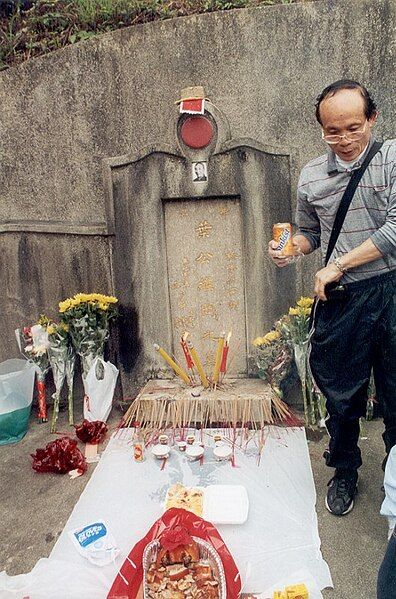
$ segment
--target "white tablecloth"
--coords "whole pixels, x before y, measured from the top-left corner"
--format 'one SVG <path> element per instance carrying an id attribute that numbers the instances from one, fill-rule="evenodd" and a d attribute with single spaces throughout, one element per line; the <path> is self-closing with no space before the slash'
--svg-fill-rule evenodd
<path id="1" fill-rule="evenodd" d="M 97 467 L 74 509 L 49 558 L 40 560 L 29 574 L 9 577 L 4 573 L 0 574 L 0 597 L 6 599 L 16 597 L 20 599 L 28 595 L 30 599 L 78 599 L 104 599 L 119 568 L 135 543 L 146 534 L 153 523 L 162 513 L 166 491 L 171 484 L 181 481 L 184 485 L 241 484 L 247 488 L 250 504 L 249 517 L 244 525 L 217 525 L 218 529 L 233 556 L 242 576 L 245 592 L 268 593 L 274 586 L 306 581 L 310 587 L 312 598 L 320 597 L 319 589 L 332 585 L 329 569 L 321 554 L 315 507 L 316 496 L 304 430 L 270 427 L 259 463 L 254 439 L 246 452 L 237 449 L 235 467 L 229 462 L 219 464 L 213 460 L 208 448 L 203 464 L 188 461 L 185 455 L 173 449 L 165 468 L 161 471 L 161 461 L 155 460 L 148 450 L 146 462 L 138 463 L 133 460 L 133 449 L 129 441 L 130 431 L 122 431 L 123 436 L 111 439 Z M 102 568 L 89 564 L 74 548 L 67 533 L 72 529 L 92 523 L 98 520 L 105 520 L 116 540 L 121 552 L 115 563 Z"/>

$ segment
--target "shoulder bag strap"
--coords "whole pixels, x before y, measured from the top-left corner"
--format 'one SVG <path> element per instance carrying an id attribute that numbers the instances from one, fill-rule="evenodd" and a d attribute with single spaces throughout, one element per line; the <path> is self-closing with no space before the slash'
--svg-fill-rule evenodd
<path id="1" fill-rule="evenodd" d="M 326 254 L 325 265 L 327 265 L 335 246 L 349 207 L 357 187 L 365 171 L 373 157 L 378 152 L 382 145 L 382 142 L 375 141 L 369 151 L 361 166 L 354 171 L 342 197 L 334 222 Z"/>

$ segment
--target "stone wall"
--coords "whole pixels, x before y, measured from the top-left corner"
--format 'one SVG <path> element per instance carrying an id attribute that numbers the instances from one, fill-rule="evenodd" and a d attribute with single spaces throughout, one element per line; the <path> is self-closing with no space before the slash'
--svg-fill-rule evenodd
<path id="1" fill-rule="evenodd" d="M 183 86 L 203 85 L 207 95 L 229 125 L 228 141 L 246 139 L 252 144 L 268 146 L 289 159 L 290 197 L 294 197 L 299 168 L 323 149 L 313 110 L 314 97 L 332 80 L 348 77 L 363 81 L 373 93 L 381 109 L 377 132 L 385 138 L 393 137 L 396 99 L 392 86 L 396 59 L 396 5 L 393 0 L 331 0 L 221 12 L 153 23 L 117 31 L 28 62 L 20 66 L 0 73 L 0 122 L 1 174 L 0 231 L 1 321 L 0 360 L 17 354 L 12 329 L 30 321 L 43 312 L 55 317 L 58 300 L 80 291 L 122 292 L 115 284 L 114 272 L 120 269 L 114 262 L 114 251 L 121 243 L 114 226 L 114 206 L 108 200 L 114 196 L 109 177 L 104 174 L 112 158 L 129 155 L 149 156 L 156 151 L 181 154 L 176 137 L 177 110 L 175 103 Z M 128 326 L 126 368 L 132 375 L 140 347 L 145 344 L 145 332 L 135 326 L 132 306 L 125 306 L 121 337 Z M 293 293 L 312 292 L 312 276 L 318 258 L 311 257 L 299 267 Z M 263 322 L 268 322 L 281 314 L 283 290 L 273 288 L 274 298 Z M 249 184 L 260 190 L 260 172 L 255 170 Z M 275 213 L 276 198 L 262 197 L 267 207 Z M 262 234 L 262 249 L 270 234 L 270 217 Z M 268 264 L 264 264 L 262 280 L 267 280 Z M 157 244 L 155 232 L 145 243 Z M 139 239 L 129 238 L 129 243 L 140 243 Z M 217 153 L 225 152 L 220 143 Z M 287 276 L 294 281 L 294 270 Z M 254 287 L 245 291 L 254 295 Z"/>

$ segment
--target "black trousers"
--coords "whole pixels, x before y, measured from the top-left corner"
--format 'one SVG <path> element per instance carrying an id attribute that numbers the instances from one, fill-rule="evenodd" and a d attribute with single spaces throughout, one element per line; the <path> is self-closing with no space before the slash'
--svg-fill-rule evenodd
<path id="1" fill-rule="evenodd" d="M 383 411 L 385 428 L 384 439 L 387 453 L 396 442 L 396 271 L 362 281 L 351 283 L 345 286 L 345 292 L 337 298 L 318 303 L 314 323 L 315 329 L 311 338 L 310 367 L 316 383 L 325 397 L 328 414 L 326 425 L 330 436 L 329 451 L 325 456 L 327 465 L 331 467 L 356 469 L 362 465 L 361 454 L 358 446 L 359 432 L 359 418 L 366 414 L 367 392 L 372 367 L 374 372 L 377 396 Z"/>

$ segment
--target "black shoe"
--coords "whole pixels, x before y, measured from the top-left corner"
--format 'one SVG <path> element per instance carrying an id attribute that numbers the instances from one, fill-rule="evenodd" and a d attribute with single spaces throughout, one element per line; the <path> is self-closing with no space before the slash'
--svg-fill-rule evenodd
<path id="1" fill-rule="evenodd" d="M 347 470 L 337 469 L 333 478 L 329 481 L 327 495 L 325 500 L 326 508 L 333 514 L 337 516 L 342 516 L 348 513 L 353 509 L 354 503 L 354 498 L 357 492 L 357 486 L 358 474 L 356 470 Z"/>

